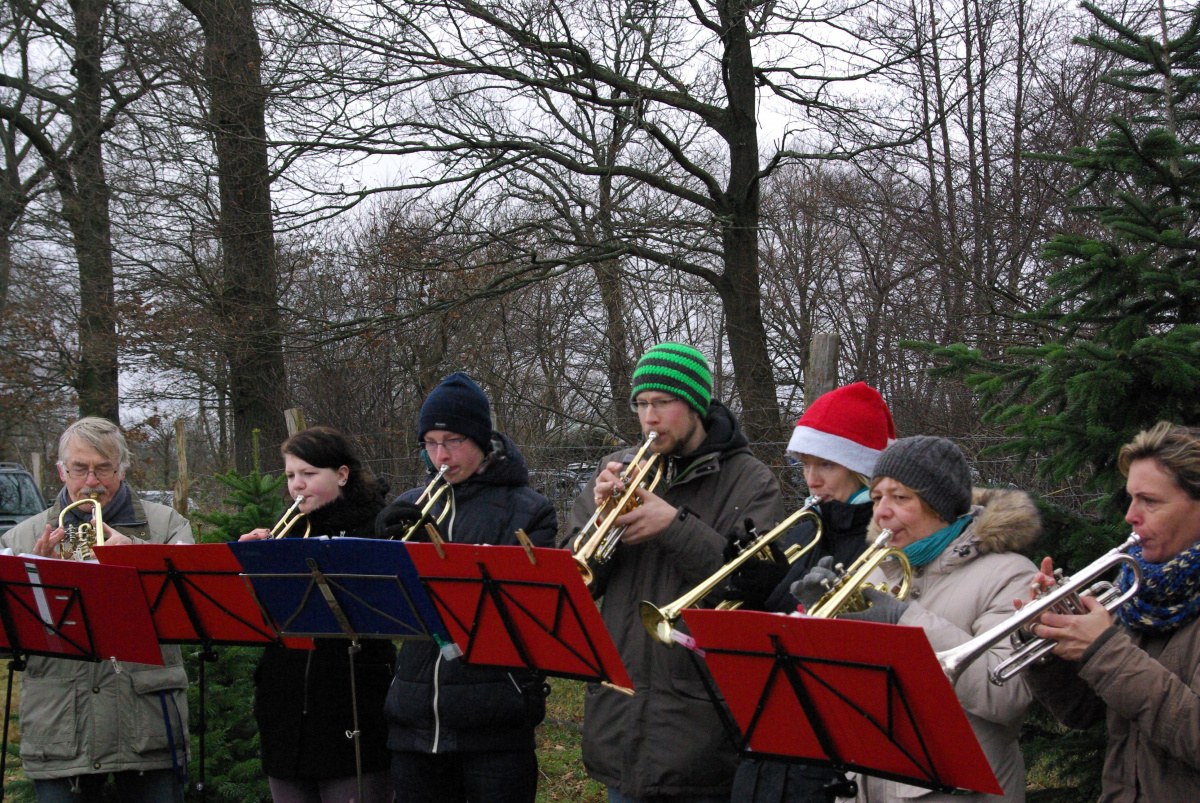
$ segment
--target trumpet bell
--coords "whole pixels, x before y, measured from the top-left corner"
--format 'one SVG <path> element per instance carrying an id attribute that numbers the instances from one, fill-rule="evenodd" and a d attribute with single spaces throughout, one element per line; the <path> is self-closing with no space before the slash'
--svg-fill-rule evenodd
<path id="1" fill-rule="evenodd" d="M 99 492 L 93 492 L 86 498 L 78 500 L 64 507 L 60 512 L 58 519 L 58 527 L 64 530 L 64 536 L 58 545 L 58 554 L 60 558 L 81 561 L 91 560 L 93 556 L 93 547 L 104 545 L 104 531 L 102 509 L 99 501 Z M 65 517 L 68 512 L 83 505 L 92 505 L 94 523 L 85 522 L 77 526 L 65 523 Z"/>

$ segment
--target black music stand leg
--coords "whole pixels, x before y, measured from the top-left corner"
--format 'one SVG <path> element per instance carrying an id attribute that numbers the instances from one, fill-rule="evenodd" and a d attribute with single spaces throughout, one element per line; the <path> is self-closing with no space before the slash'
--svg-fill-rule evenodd
<path id="1" fill-rule="evenodd" d="M 352 737 L 354 742 L 356 769 L 356 778 L 358 797 L 360 803 L 363 799 L 362 782 L 361 749 L 360 730 L 358 713 L 355 670 L 355 654 L 362 650 L 358 639 L 353 639 L 348 649 L 351 691 L 352 695 L 352 705 L 353 731 L 347 735 Z"/>
<path id="2" fill-rule="evenodd" d="M 207 681 L 206 664 L 211 661 L 215 661 L 218 656 L 211 644 L 206 644 L 198 655 L 200 660 L 199 667 L 200 680 L 199 689 L 199 716 L 198 720 L 199 746 L 199 778 L 195 788 L 199 794 L 201 803 L 205 803 L 207 794 L 206 775 L 206 748 L 207 716 L 206 699 Z"/>
<path id="3" fill-rule="evenodd" d="M 5 776 L 10 719 L 11 715 L 11 704 L 13 688 L 13 676 L 15 672 L 25 669 L 25 660 L 19 657 L 15 657 L 10 660 L 8 669 L 7 692 L 5 704 L 2 743 L 0 747 L 0 801 L 4 800 L 4 791 L 3 780 Z"/>

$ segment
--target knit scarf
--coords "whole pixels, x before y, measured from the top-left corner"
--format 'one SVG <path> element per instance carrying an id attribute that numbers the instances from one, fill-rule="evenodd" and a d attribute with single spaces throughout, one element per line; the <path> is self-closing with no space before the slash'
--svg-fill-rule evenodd
<path id="1" fill-rule="evenodd" d="M 106 524 L 113 525 L 125 525 L 135 523 L 135 518 L 132 494 L 128 485 L 122 482 L 117 491 L 112 497 L 107 504 L 102 506 L 102 516 Z M 77 525 L 93 520 L 93 506 L 88 505 L 76 508 L 68 512 L 64 519 L 64 523 Z M 70 504 L 70 498 L 65 487 L 60 490 L 57 500 L 62 508 Z"/>
<path id="2" fill-rule="evenodd" d="M 943 552 L 945 548 L 959 536 L 972 520 L 970 515 L 966 514 L 951 524 L 927 537 L 906 546 L 902 551 L 908 556 L 910 563 L 913 567 L 920 567 L 929 564 Z"/>
<path id="3" fill-rule="evenodd" d="M 1147 563 L 1142 556 L 1142 548 L 1139 544 L 1128 551 L 1137 560 L 1142 572 L 1141 585 L 1136 595 L 1119 609 L 1117 616 L 1120 622 L 1129 629 L 1149 633 L 1166 633 L 1190 622 L 1200 615 L 1200 544 L 1195 544 L 1171 560 L 1160 564 Z M 1132 585 L 1133 570 L 1124 565 L 1117 579 L 1117 586 L 1124 592 Z"/>

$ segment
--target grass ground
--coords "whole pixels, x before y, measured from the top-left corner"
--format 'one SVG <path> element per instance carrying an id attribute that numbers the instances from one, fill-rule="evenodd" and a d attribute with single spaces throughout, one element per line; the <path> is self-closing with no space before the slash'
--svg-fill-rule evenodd
<path id="1" fill-rule="evenodd" d="M 540 777 L 537 803 L 550 803 L 554 801 L 577 801 L 581 803 L 601 803 L 607 799 L 604 787 L 587 776 L 584 770 L 581 753 L 581 745 L 585 683 L 553 678 L 549 681 L 553 690 L 547 701 L 547 718 L 538 730 L 538 754 Z"/>

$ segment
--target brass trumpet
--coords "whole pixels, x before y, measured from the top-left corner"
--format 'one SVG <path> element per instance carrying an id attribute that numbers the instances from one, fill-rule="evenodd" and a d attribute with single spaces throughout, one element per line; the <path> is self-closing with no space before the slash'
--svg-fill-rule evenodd
<path id="1" fill-rule="evenodd" d="M 789 564 L 793 563 L 815 547 L 824 532 L 820 516 L 812 509 L 821 501 L 819 496 L 809 496 L 803 506 L 765 534 L 755 539 L 733 559 L 681 597 L 661 608 L 648 601 L 643 601 L 639 609 L 643 624 L 651 636 L 665 645 L 670 645 L 674 642 L 671 636 L 675 623 L 683 610 L 694 606 L 728 579 L 735 571 L 752 558 L 770 555 L 769 545 L 805 517 L 811 517 L 816 521 L 817 531 L 815 537 L 806 545 L 793 544 L 784 553 Z M 732 600 L 722 602 L 715 607 L 720 610 L 733 610 L 741 606 L 741 601 Z"/>
<path id="2" fill-rule="evenodd" d="M 595 580 L 593 566 L 605 563 L 610 559 L 626 527 L 615 525 L 615 520 L 620 516 L 633 510 L 642 503 L 635 493 L 637 488 L 644 487 L 649 492 L 653 492 L 662 478 L 663 468 L 657 453 L 652 453 L 642 462 L 653 441 L 658 437 L 658 432 L 650 431 L 646 440 L 618 477 L 626 487 L 620 495 L 611 495 L 599 505 L 576 537 L 573 543 L 574 559 L 586 585 L 591 586 Z"/>
<path id="3" fill-rule="evenodd" d="M 428 520 L 427 518 L 436 504 L 451 488 L 450 483 L 444 480 L 444 475 L 449 469 L 450 465 L 442 465 L 438 473 L 430 482 L 415 502 L 419 505 L 423 500 L 427 500 L 421 510 L 421 517 L 408 528 L 400 540 L 409 541 Z M 445 518 L 449 510 L 449 505 L 445 505 L 440 513 L 432 519 L 432 524 L 440 524 Z"/>
<path id="4" fill-rule="evenodd" d="M 80 561 L 92 560 L 94 547 L 104 545 L 104 534 L 102 513 L 98 491 L 88 494 L 87 498 L 78 500 L 64 507 L 58 516 L 58 527 L 64 530 L 64 536 L 57 546 L 59 558 Z M 75 508 L 87 504 L 92 504 L 94 523 L 85 522 L 77 526 L 65 524 L 65 515 Z"/>
<path id="5" fill-rule="evenodd" d="M 293 504 L 280 518 L 270 531 L 269 536 L 276 539 L 284 538 L 289 531 L 300 519 L 304 514 L 300 513 L 298 509 L 305 497 L 299 494 L 295 499 Z M 308 538 L 312 531 L 311 522 L 305 516 L 306 528 L 304 538 Z"/>
<path id="6" fill-rule="evenodd" d="M 905 600 L 911 587 L 912 569 L 908 557 L 902 550 L 885 545 L 894 533 L 885 528 L 867 550 L 858 557 L 848 569 L 840 571 L 840 578 L 814 605 L 808 615 L 819 618 L 830 618 L 845 612 L 859 612 L 867 610 L 870 606 L 862 592 L 866 588 L 873 588 L 884 593 L 890 593 L 886 583 L 874 584 L 868 582 L 869 577 L 886 559 L 895 558 L 900 561 L 903 575 L 899 591 L 895 595 L 898 600 Z"/>
<path id="7" fill-rule="evenodd" d="M 953 685 L 969 664 L 1003 640 L 1024 633 L 1047 612 L 1074 614 L 1086 611 L 1080 600 L 1082 596 L 1094 595 L 1108 611 L 1114 611 L 1136 594 L 1141 582 L 1141 570 L 1137 560 L 1126 552 L 1140 542 L 1140 536 L 1134 532 L 1127 540 L 1067 579 L 1059 581 L 1053 590 L 1041 592 L 1037 598 L 1029 602 L 1011 616 L 973 639 L 957 647 L 937 653 L 938 660 Z M 1031 637 L 1010 656 L 989 672 L 989 680 L 995 685 L 1002 685 L 1042 657 L 1052 652 L 1057 643 L 1052 639 Z M 1096 580 L 1100 576 L 1124 563 L 1133 571 L 1133 581 L 1129 589 L 1122 593 L 1110 582 Z"/>

